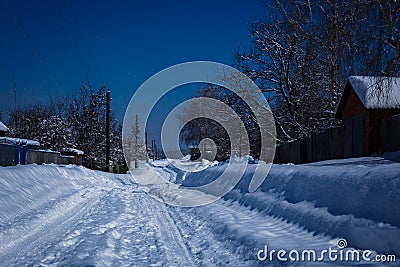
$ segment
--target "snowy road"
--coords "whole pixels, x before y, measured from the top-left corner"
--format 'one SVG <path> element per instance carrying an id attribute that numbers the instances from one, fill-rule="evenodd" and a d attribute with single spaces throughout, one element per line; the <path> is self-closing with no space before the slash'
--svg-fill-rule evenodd
<path id="1" fill-rule="evenodd" d="M 242 261 L 239 256 L 232 257 L 228 249 L 223 242 L 217 241 L 210 232 L 202 230 L 204 223 L 192 216 L 180 214 L 179 211 L 153 199 L 140 190 L 138 186 L 131 182 L 131 176 L 119 176 L 121 184 L 107 191 L 103 188 L 99 189 L 86 190 L 72 194 L 65 198 L 56 200 L 37 209 L 33 214 L 25 215 L 23 221 L 15 220 L 7 229 L 3 229 L 0 235 L 0 257 L 3 266 L 9 266 L 30 264 L 34 266 L 83 265 L 110 266 L 192 266 L 204 263 L 234 263 L 241 266 Z M 206 258 L 207 248 L 209 253 Z M 232 258 L 230 261 L 227 256 Z"/>
<path id="2" fill-rule="evenodd" d="M 295 225 L 243 206 L 233 201 L 220 200 L 204 207 L 192 208 L 172 207 L 158 201 L 145 194 L 129 175 L 111 175 L 112 183 L 100 183 L 94 186 L 84 187 L 55 198 L 13 218 L 0 228 L 0 252 L 1 266 L 19 266 L 23 265 L 40 266 L 203 266 L 254 266 L 260 264 L 257 258 L 257 252 L 268 244 L 271 248 L 299 249 L 310 248 L 318 251 L 334 245 L 336 241 L 326 236 L 314 235 Z M 164 174 L 174 176 L 170 170 Z M 304 266 L 304 262 L 294 265 Z"/>

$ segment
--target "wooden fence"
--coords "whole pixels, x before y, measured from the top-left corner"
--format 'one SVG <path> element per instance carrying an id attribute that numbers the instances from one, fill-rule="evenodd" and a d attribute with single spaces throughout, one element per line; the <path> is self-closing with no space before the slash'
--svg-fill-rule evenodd
<path id="1" fill-rule="evenodd" d="M 59 152 L 52 151 L 34 150 L 28 150 L 27 153 L 26 160 L 27 164 L 33 164 L 31 163 L 40 164 L 51 164 L 51 163 L 63 165 L 74 164 L 75 158 L 74 156 L 64 156 Z"/>
<path id="2" fill-rule="evenodd" d="M 11 166 L 16 165 L 16 158 L 19 157 L 17 153 L 16 146 L 9 144 L 0 144 L 0 166 Z"/>
<path id="3" fill-rule="evenodd" d="M 5 144 L 0 144 L 0 166 L 12 166 L 20 164 L 22 165 L 29 164 L 51 164 L 51 163 L 63 165 L 73 164 L 76 163 L 74 156 L 64 156 L 59 152 L 44 150 L 36 150 L 30 149 L 26 146 L 17 145 L 13 144 L 7 144 L 3 143 Z"/>
<path id="4" fill-rule="evenodd" d="M 338 159 L 342 157 L 341 140 L 341 130 L 340 126 L 335 128 L 332 128 L 325 132 L 319 133 L 313 133 L 310 138 L 306 139 L 301 139 L 293 141 L 289 143 L 281 144 L 276 148 L 275 158 L 274 163 L 289 163 L 300 164 L 331 159 Z"/>

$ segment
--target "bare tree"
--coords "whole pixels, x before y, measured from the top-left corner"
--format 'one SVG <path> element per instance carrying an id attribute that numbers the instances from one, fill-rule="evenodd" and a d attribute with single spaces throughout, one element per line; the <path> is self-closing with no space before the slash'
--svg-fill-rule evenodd
<path id="1" fill-rule="evenodd" d="M 271 16 L 268 21 L 255 21 L 250 30 L 251 48 L 238 49 L 235 54 L 235 66 L 245 73 L 258 84 L 268 97 L 274 112 L 278 135 L 282 141 L 289 141 L 296 138 L 308 136 L 311 131 L 320 131 L 337 124 L 334 118 L 335 108 L 340 98 L 344 83 L 350 75 L 395 76 L 400 75 L 399 62 L 399 22 L 400 2 L 392 0 L 379 1 L 375 0 L 272 0 L 267 3 Z"/>

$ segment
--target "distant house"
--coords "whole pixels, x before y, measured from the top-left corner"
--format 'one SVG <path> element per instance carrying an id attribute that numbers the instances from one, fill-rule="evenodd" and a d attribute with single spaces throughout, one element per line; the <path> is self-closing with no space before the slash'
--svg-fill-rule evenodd
<path id="1" fill-rule="evenodd" d="M 345 86 L 344 91 L 336 112 L 336 118 L 342 120 L 342 151 L 344 158 L 353 157 L 368 156 L 375 152 L 380 152 L 381 146 L 381 123 L 383 118 L 395 115 L 400 114 L 400 78 L 367 77 L 365 76 L 351 76 L 348 80 Z"/>
<path id="2" fill-rule="evenodd" d="M 9 131 L 8 127 L 6 127 L 0 120 L 0 137 L 4 137 Z"/>
<path id="3" fill-rule="evenodd" d="M 62 151 L 63 154 L 67 156 L 73 156 L 74 158 L 74 164 L 77 165 L 81 166 L 83 161 L 84 152 L 80 150 L 72 148 L 64 148 Z"/>

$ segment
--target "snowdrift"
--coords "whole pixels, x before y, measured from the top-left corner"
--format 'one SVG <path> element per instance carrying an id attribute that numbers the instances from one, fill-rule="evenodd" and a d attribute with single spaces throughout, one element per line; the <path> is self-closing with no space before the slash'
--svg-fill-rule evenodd
<path id="1" fill-rule="evenodd" d="M 377 157 L 327 161 L 302 165 L 273 165 L 267 177 L 259 190 L 253 193 L 248 193 L 248 186 L 257 164 L 249 164 L 244 175 L 233 191 L 226 195 L 225 198 L 238 201 L 242 205 L 247 206 L 266 212 L 270 215 L 301 225 L 311 232 L 326 234 L 335 237 L 341 237 L 346 238 L 350 245 L 362 249 L 372 249 L 382 253 L 395 253 L 400 255 L 400 205 L 400 163 Z M 224 165 L 209 168 L 200 172 L 184 173 L 178 173 L 176 181 L 185 186 L 191 187 L 209 183 L 217 178 L 226 169 Z"/>
<path id="2" fill-rule="evenodd" d="M 20 219 L 32 217 L 32 213 L 47 205 L 58 205 L 54 201 L 76 194 L 80 196 L 84 195 L 88 189 L 113 183 L 106 173 L 90 170 L 83 167 L 79 167 L 70 165 L 64 167 L 56 165 L 33 165 L 6 167 L 0 167 L 0 229 L 7 228 L 9 224 L 16 223 Z"/>

